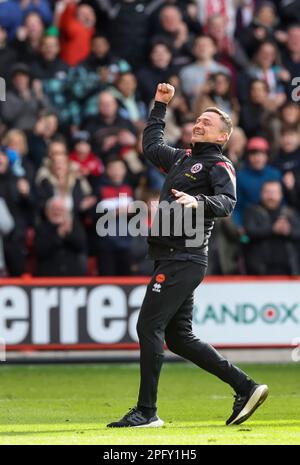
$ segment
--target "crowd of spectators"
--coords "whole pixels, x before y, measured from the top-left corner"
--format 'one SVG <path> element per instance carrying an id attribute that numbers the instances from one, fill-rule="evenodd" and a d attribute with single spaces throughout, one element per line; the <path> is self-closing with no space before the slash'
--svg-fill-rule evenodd
<path id="1" fill-rule="evenodd" d="M 118 215 L 134 200 L 143 200 L 152 205 L 158 198 L 165 176 L 147 162 L 142 153 L 142 134 L 158 82 L 169 82 L 176 87 L 176 94 L 167 109 L 165 139 L 172 146 L 189 148 L 193 121 L 208 106 L 217 106 L 231 115 L 235 129 L 224 151 L 236 168 L 238 200 L 233 216 L 217 221 L 210 245 L 209 274 L 299 274 L 300 246 L 300 0 L 90 0 L 0 0 L 0 76 L 6 80 L 6 98 L 0 102 L 0 275 L 17 276 L 27 273 L 39 276 L 142 275 L 152 273 L 151 261 L 145 258 L 147 250 L 146 238 L 116 235 L 100 238 L 97 233 L 97 204 Z M 127 194 L 122 205 L 118 203 L 119 194 Z"/>

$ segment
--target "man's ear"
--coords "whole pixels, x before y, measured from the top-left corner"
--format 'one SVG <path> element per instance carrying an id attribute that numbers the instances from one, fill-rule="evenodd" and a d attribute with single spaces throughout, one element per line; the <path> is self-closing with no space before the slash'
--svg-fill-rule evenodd
<path id="1" fill-rule="evenodd" d="M 223 145 L 228 141 L 228 137 L 229 138 L 227 133 L 226 132 L 222 132 L 224 133 L 221 133 L 217 140 L 217 142 Z"/>

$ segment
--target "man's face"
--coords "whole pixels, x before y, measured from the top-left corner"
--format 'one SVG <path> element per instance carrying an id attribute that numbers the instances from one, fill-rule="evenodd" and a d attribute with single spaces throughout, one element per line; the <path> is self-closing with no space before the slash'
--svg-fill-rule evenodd
<path id="1" fill-rule="evenodd" d="M 161 44 L 157 44 L 152 50 L 150 57 L 152 62 L 155 67 L 163 69 L 169 66 L 170 63 L 172 58 L 172 55 L 169 50 L 165 45 Z"/>
<path id="2" fill-rule="evenodd" d="M 191 141 L 193 145 L 198 142 L 206 142 L 215 143 L 223 145 L 228 139 L 228 134 L 225 132 L 223 124 L 220 117 L 217 113 L 209 112 L 204 112 L 198 117 L 192 130 L 192 137 Z"/>
<path id="3" fill-rule="evenodd" d="M 91 28 L 94 27 L 96 20 L 95 12 L 91 6 L 85 4 L 81 4 L 77 9 L 77 18 L 80 23 L 87 28 Z"/>
<path id="4" fill-rule="evenodd" d="M 268 154 L 262 151 L 258 150 L 252 152 L 248 154 L 248 161 L 251 168 L 257 171 L 260 171 L 264 169 L 266 165 L 268 160 Z"/>
<path id="5" fill-rule="evenodd" d="M 50 223 L 55 224 L 61 224 L 64 220 L 66 216 L 66 210 L 63 199 L 54 199 L 49 202 L 49 203 L 46 208 L 46 215 Z"/>
<path id="6" fill-rule="evenodd" d="M 212 37 L 217 40 L 221 40 L 226 34 L 226 22 L 225 17 L 224 17 L 220 15 L 217 15 L 208 20 L 208 34 Z"/>
<path id="7" fill-rule="evenodd" d="M 110 47 L 109 43 L 106 38 L 102 37 L 96 37 L 93 39 L 92 46 L 92 51 L 97 58 L 102 58 L 106 56 L 110 49 Z"/>
<path id="8" fill-rule="evenodd" d="M 28 75 L 20 71 L 19 71 L 15 73 L 12 79 L 13 84 L 16 89 L 21 92 L 25 90 L 29 89 L 30 79 Z"/>
<path id="9" fill-rule="evenodd" d="M 41 53 L 43 57 L 46 61 L 51 61 L 55 59 L 58 55 L 60 50 L 58 38 L 49 36 L 44 38 L 41 47 Z"/>
<path id="10" fill-rule="evenodd" d="M 100 114 L 104 117 L 112 118 L 116 116 L 118 107 L 115 98 L 111 95 L 107 93 L 100 94 L 98 108 Z"/>
<path id="11" fill-rule="evenodd" d="M 281 147 L 284 151 L 288 153 L 293 152 L 299 147 L 300 139 L 299 141 L 299 136 L 297 131 L 288 131 L 284 133 L 283 133 L 281 137 L 280 143 Z"/>
<path id="12" fill-rule="evenodd" d="M 170 6 L 162 10 L 160 20 L 162 25 L 165 30 L 172 33 L 177 31 L 178 29 L 178 25 L 180 24 L 181 20 L 181 15 L 179 10 L 175 7 Z"/>
<path id="13" fill-rule="evenodd" d="M 296 27 L 291 27 L 288 31 L 287 46 L 288 50 L 293 53 L 298 52 L 299 52 L 300 46 L 300 27 L 298 26 L 294 26 Z"/>
<path id="14" fill-rule="evenodd" d="M 197 39 L 196 40 L 193 49 L 193 55 L 195 56 L 196 60 L 207 60 L 212 59 L 216 51 L 213 41 L 210 37 L 201 37 Z"/>
<path id="15" fill-rule="evenodd" d="M 134 75 L 130 73 L 126 74 L 120 78 L 118 83 L 118 87 L 120 91 L 125 97 L 129 97 L 130 96 L 136 91 L 137 84 L 136 79 Z"/>
<path id="16" fill-rule="evenodd" d="M 264 5 L 264 6 L 260 8 L 257 14 L 257 17 L 262 24 L 268 27 L 268 26 L 272 26 L 276 18 L 274 12 L 274 10 L 272 6 Z"/>
<path id="17" fill-rule="evenodd" d="M 272 182 L 274 183 L 268 183 L 263 186 L 261 196 L 262 203 L 266 208 L 270 210 L 275 209 L 279 207 L 282 201 L 282 189 L 280 183 L 276 182 Z"/>
<path id="18" fill-rule="evenodd" d="M 115 183 L 118 184 L 122 183 L 126 174 L 126 168 L 122 160 L 119 161 L 117 160 L 112 162 L 112 161 L 107 165 L 106 169 L 106 173 L 110 180 Z"/>

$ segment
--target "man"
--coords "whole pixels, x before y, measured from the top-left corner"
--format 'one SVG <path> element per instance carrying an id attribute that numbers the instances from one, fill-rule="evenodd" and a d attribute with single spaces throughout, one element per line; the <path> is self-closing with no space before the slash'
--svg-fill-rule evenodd
<path id="1" fill-rule="evenodd" d="M 193 129 L 191 151 L 171 148 L 163 143 L 164 119 L 167 105 L 173 97 L 175 90 L 173 86 L 164 83 L 158 85 L 155 97 L 155 104 L 144 132 L 144 153 L 156 166 L 164 169 L 168 174 L 160 196 L 160 202 L 165 201 L 172 203 L 174 199 L 186 209 L 193 208 L 195 213 L 204 207 L 204 240 L 199 247 L 186 247 L 186 236 L 161 236 L 149 235 L 150 254 L 155 261 L 154 274 L 148 286 L 137 324 L 141 353 L 140 363 L 141 373 L 140 391 L 137 405 L 119 421 L 110 423 L 109 427 L 128 427 L 162 426 L 163 422 L 156 414 L 156 402 L 158 381 L 163 359 L 164 338 L 170 350 L 215 375 L 233 387 L 236 393 L 232 416 L 227 420 L 227 425 L 239 424 L 246 420 L 267 397 L 268 389 L 267 385 L 258 385 L 238 368 L 229 363 L 211 346 L 197 339 L 192 332 L 193 292 L 204 277 L 207 265 L 208 240 L 213 226 L 213 218 L 228 216 L 232 211 L 236 202 L 234 169 L 229 160 L 222 155 L 222 147 L 229 139 L 232 129 L 232 124 L 228 115 L 214 107 L 209 108 L 198 117 Z"/>
<path id="2" fill-rule="evenodd" d="M 297 244 L 300 238 L 300 219 L 296 211 L 289 207 L 283 205 L 283 196 L 281 183 L 276 180 L 269 180 L 264 183 L 261 190 L 261 198 L 259 203 L 247 209 L 245 213 L 244 228 L 250 240 L 246 250 L 246 262 L 248 274 L 263 275 L 298 275 L 299 271 L 297 255 Z"/>
<path id="3" fill-rule="evenodd" d="M 44 215 L 40 218 L 35 231 L 35 245 L 37 260 L 37 276 L 85 276 L 87 272 L 86 238 L 84 230 L 78 218 L 69 212 L 64 197 L 52 197 L 46 203 L 44 211 Z"/>

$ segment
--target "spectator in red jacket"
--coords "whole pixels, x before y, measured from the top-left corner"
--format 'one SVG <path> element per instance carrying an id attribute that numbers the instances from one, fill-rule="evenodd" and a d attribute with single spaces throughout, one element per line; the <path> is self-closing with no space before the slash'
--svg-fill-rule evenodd
<path id="1" fill-rule="evenodd" d="M 65 62 L 71 66 L 75 66 L 81 61 L 87 58 L 90 53 L 92 37 L 95 31 L 96 16 L 92 7 L 86 4 L 76 5 L 76 0 L 65 0 L 66 6 L 59 20 L 59 27 L 61 34 L 61 57 Z"/>
<path id="2" fill-rule="evenodd" d="M 106 165 L 105 175 L 102 180 L 98 190 L 97 221 L 96 225 L 97 237 L 95 244 L 99 275 L 103 276 L 125 276 L 131 274 L 131 246 L 132 238 L 129 234 L 124 235 L 119 232 L 127 229 L 127 216 L 120 213 L 125 213 L 132 202 L 134 195 L 131 186 L 126 183 L 127 170 L 125 163 L 116 156 L 111 156 Z M 105 211 L 106 216 L 110 213 L 112 222 L 105 220 L 105 224 L 101 221 L 101 217 Z M 109 235 L 105 234 L 109 231 Z"/>
<path id="3" fill-rule="evenodd" d="M 88 131 L 77 131 L 74 135 L 74 148 L 69 157 L 72 162 L 77 166 L 79 170 L 81 175 L 86 176 L 92 187 L 96 186 L 99 182 L 99 176 L 104 172 L 104 167 L 102 161 L 91 151 L 90 137 Z"/>

